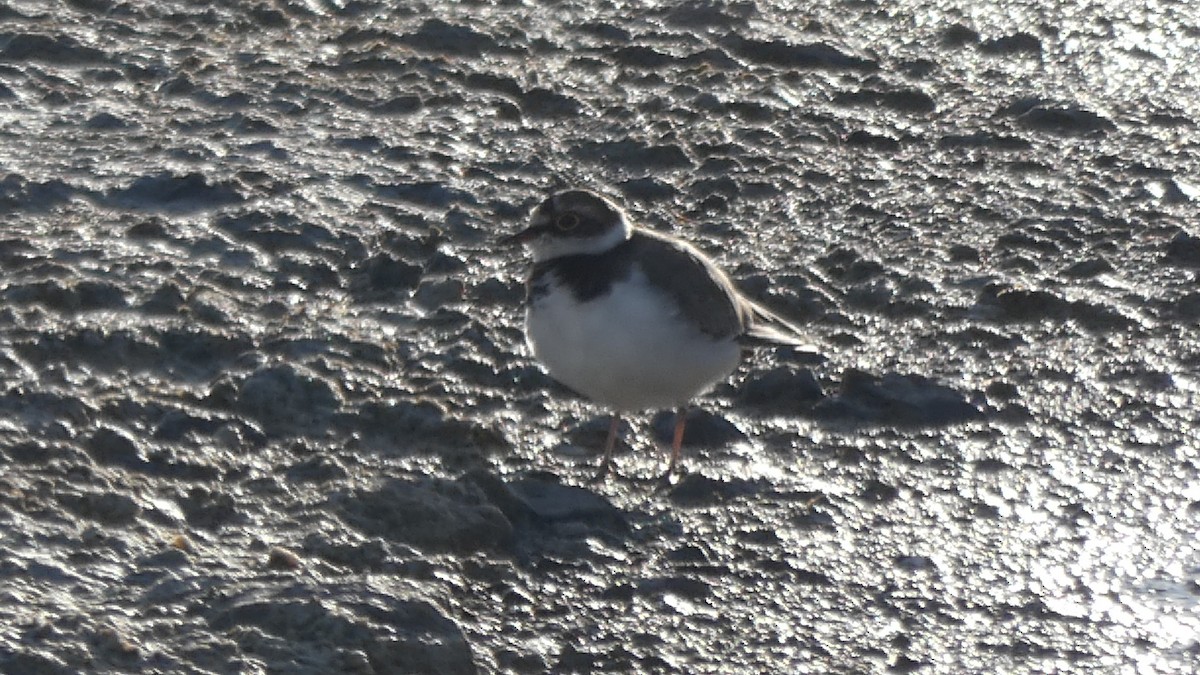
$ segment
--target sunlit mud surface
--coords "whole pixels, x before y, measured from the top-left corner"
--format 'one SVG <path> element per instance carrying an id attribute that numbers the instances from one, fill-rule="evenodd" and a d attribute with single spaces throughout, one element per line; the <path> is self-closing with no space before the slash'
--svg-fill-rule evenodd
<path id="1" fill-rule="evenodd" d="M 1200 383 L 1200 28 L 1190 2 L 971 2 L 415 3 L 303 0 L 192 2 L 4 0 L 0 7 L 0 665 L 3 673 L 184 672 L 1194 673 L 1200 649 L 1200 441 L 1196 433 Z M 688 475 L 675 486 L 658 485 L 667 417 L 634 417 L 610 478 L 589 483 L 608 418 L 550 381 L 528 355 L 521 332 L 524 255 L 495 245 L 548 190 L 575 185 L 608 191 L 646 225 L 685 236 L 718 258 L 747 293 L 803 325 L 825 349 L 821 360 L 765 350 L 697 406 L 687 448 Z"/>

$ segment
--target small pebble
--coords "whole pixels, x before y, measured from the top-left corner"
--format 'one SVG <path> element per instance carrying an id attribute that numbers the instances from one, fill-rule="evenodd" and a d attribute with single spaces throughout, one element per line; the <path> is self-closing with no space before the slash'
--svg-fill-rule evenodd
<path id="1" fill-rule="evenodd" d="M 268 556 L 267 565 L 270 569 L 283 570 L 295 570 L 301 568 L 301 558 L 293 552 L 283 547 L 275 546 L 270 549 Z"/>

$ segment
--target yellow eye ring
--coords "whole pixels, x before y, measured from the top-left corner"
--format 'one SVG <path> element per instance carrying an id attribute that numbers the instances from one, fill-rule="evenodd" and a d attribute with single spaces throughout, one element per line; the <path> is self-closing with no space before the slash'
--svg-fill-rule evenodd
<path id="1" fill-rule="evenodd" d="M 580 222 L 580 219 L 578 215 L 571 213 L 567 213 L 557 217 L 555 223 L 556 227 L 560 230 L 566 231 L 571 230 L 578 226 Z"/>

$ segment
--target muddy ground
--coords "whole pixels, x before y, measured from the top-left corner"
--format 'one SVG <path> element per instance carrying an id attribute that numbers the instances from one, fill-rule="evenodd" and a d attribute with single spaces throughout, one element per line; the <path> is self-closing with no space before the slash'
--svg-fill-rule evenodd
<path id="1" fill-rule="evenodd" d="M 946 2 L 432 3 L 314 0 L 195 2 L 4 1 L 0 5 L 0 665 L 3 673 L 779 672 L 784 673 L 1193 673 L 1200 656 L 1200 493 L 1197 425 L 1200 301 L 1200 27 L 1188 2 Z M 549 189 L 597 188 L 621 200 L 642 224 L 685 236 L 716 256 L 746 292 L 801 324 L 824 348 L 817 360 L 784 350 L 755 353 L 732 379 L 697 404 L 687 448 L 687 477 L 662 487 L 664 416 L 633 418 L 613 477 L 589 484 L 607 417 L 553 383 L 530 358 L 520 331 L 524 255 L 495 245 Z"/>

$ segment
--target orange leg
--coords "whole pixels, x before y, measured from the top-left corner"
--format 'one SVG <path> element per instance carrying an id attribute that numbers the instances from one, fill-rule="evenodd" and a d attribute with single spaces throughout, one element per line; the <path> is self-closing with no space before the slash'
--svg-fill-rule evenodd
<path id="1" fill-rule="evenodd" d="M 681 450 L 685 429 L 687 408 L 681 408 L 677 411 L 672 444 L 672 452 L 667 474 L 668 477 L 674 472 L 679 463 L 681 455 Z"/>
<path id="2" fill-rule="evenodd" d="M 599 480 L 604 478 L 607 474 L 609 470 L 611 462 L 611 456 L 616 444 L 621 419 L 619 415 L 614 414 L 611 421 L 609 430 L 604 447 L 601 463 L 598 472 L 593 480 Z"/>

